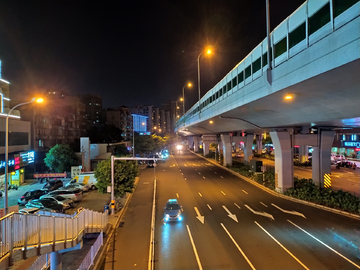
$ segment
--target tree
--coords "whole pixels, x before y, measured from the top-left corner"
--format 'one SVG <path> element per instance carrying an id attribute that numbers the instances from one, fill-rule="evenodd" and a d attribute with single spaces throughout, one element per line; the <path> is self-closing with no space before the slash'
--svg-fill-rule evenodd
<path id="1" fill-rule="evenodd" d="M 136 132 L 135 134 L 135 145 L 134 143 L 135 152 L 136 154 L 140 154 L 140 155 L 144 154 L 151 153 L 154 151 L 155 147 L 155 143 L 151 135 L 138 135 Z"/>
<path id="2" fill-rule="evenodd" d="M 134 181 L 139 172 L 139 167 L 135 161 L 116 160 L 118 161 L 114 161 L 114 195 L 117 196 L 123 197 L 127 191 L 131 193 L 134 186 Z M 95 178 L 97 178 L 97 187 L 99 192 L 105 193 L 107 189 L 107 186 L 111 186 L 111 159 L 110 159 L 99 162 L 95 171 Z"/>
<path id="3" fill-rule="evenodd" d="M 60 173 L 60 172 L 69 171 L 71 170 L 71 166 L 76 164 L 77 160 L 74 152 L 70 147 L 69 145 L 61 144 L 57 144 L 46 153 L 46 156 L 44 160 L 46 166 L 50 168 L 50 170 Z"/>
<path id="4" fill-rule="evenodd" d="M 128 156 L 129 154 L 129 152 L 127 148 L 124 144 L 119 144 L 121 145 L 116 145 L 114 148 L 114 152 L 115 156 L 120 157 L 124 156 Z"/>

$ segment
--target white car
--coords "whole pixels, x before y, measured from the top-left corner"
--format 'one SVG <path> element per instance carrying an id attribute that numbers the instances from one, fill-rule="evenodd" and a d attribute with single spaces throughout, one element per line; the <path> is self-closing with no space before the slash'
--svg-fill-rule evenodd
<path id="1" fill-rule="evenodd" d="M 63 197 L 71 199 L 75 202 L 81 201 L 82 199 L 82 191 L 79 189 L 59 189 L 54 191 L 53 191 L 46 194 L 48 196 L 54 196 L 59 195 Z"/>
<path id="2" fill-rule="evenodd" d="M 63 205 L 63 207 L 64 209 L 68 209 L 74 207 L 74 201 L 72 199 L 63 197 L 64 196 L 58 195 L 51 196 L 47 195 L 44 195 L 40 197 L 40 199 L 44 199 L 44 198 L 55 201 L 59 204 Z"/>
<path id="3" fill-rule="evenodd" d="M 74 184 L 67 185 L 61 189 L 79 189 L 83 191 L 84 192 L 89 191 L 90 187 L 90 186 L 80 183 L 72 183 Z"/>

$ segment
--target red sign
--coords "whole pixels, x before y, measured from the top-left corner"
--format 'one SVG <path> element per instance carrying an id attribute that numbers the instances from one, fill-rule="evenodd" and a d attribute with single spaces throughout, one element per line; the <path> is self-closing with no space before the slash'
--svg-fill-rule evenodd
<path id="1" fill-rule="evenodd" d="M 66 173 L 48 173 L 44 174 L 34 174 L 34 178 L 47 177 L 66 177 Z"/>
<path id="2" fill-rule="evenodd" d="M 360 148 L 356 148 L 353 150 L 357 151 L 360 151 Z"/>

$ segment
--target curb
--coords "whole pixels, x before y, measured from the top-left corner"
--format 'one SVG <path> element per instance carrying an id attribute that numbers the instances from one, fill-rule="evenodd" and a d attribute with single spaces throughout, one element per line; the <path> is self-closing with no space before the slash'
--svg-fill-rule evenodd
<path id="1" fill-rule="evenodd" d="M 135 179 L 133 191 L 127 198 L 123 208 L 120 211 L 115 223 L 110 225 L 112 225 L 111 229 L 110 227 L 110 232 L 107 233 L 106 241 L 102 247 L 100 251 L 96 257 L 93 264 L 92 265 L 89 269 L 93 270 L 94 269 L 102 269 L 101 265 L 104 261 L 105 258 L 106 260 L 106 254 L 109 250 L 110 244 L 110 239 L 112 239 L 116 229 L 118 227 L 130 200 L 132 196 L 136 189 L 138 183 L 140 179 L 140 177 L 136 177 Z"/>
<path id="2" fill-rule="evenodd" d="M 353 214 L 336 209 L 335 209 L 325 206 L 320 205 L 310 202 L 287 196 L 277 192 L 269 189 L 258 183 L 238 173 L 233 171 L 232 170 L 217 163 L 216 161 L 210 160 L 201 155 L 189 150 L 192 153 L 210 162 L 215 165 L 224 169 L 236 176 L 262 189 L 268 193 L 274 196 L 275 196 L 288 200 L 299 203 L 317 208 L 341 215 L 359 220 L 360 220 L 360 215 Z"/>

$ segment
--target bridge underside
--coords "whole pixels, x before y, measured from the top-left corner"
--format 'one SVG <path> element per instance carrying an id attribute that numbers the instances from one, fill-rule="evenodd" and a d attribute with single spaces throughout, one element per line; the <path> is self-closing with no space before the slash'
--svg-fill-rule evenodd
<path id="1" fill-rule="evenodd" d="M 225 133 L 240 130 L 257 133 L 268 132 L 275 129 L 309 126 L 313 127 L 356 128 L 360 127 L 360 108 L 359 104 L 360 96 L 360 89 L 357 88 L 360 83 L 360 76 L 357 74 L 360 69 L 360 58 L 349 63 L 273 93 L 267 96 L 220 114 L 196 123 L 182 127 L 179 127 L 178 132 L 182 135 L 187 135 Z M 285 94 L 293 94 L 293 99 L 289 101 L 284 101 Z M 257 79 L 265 82 L 264 76 Z M 264 88 L 265 83 L 259 82 Z M 271 92 L 271 86 L 267 86 Z"/>

